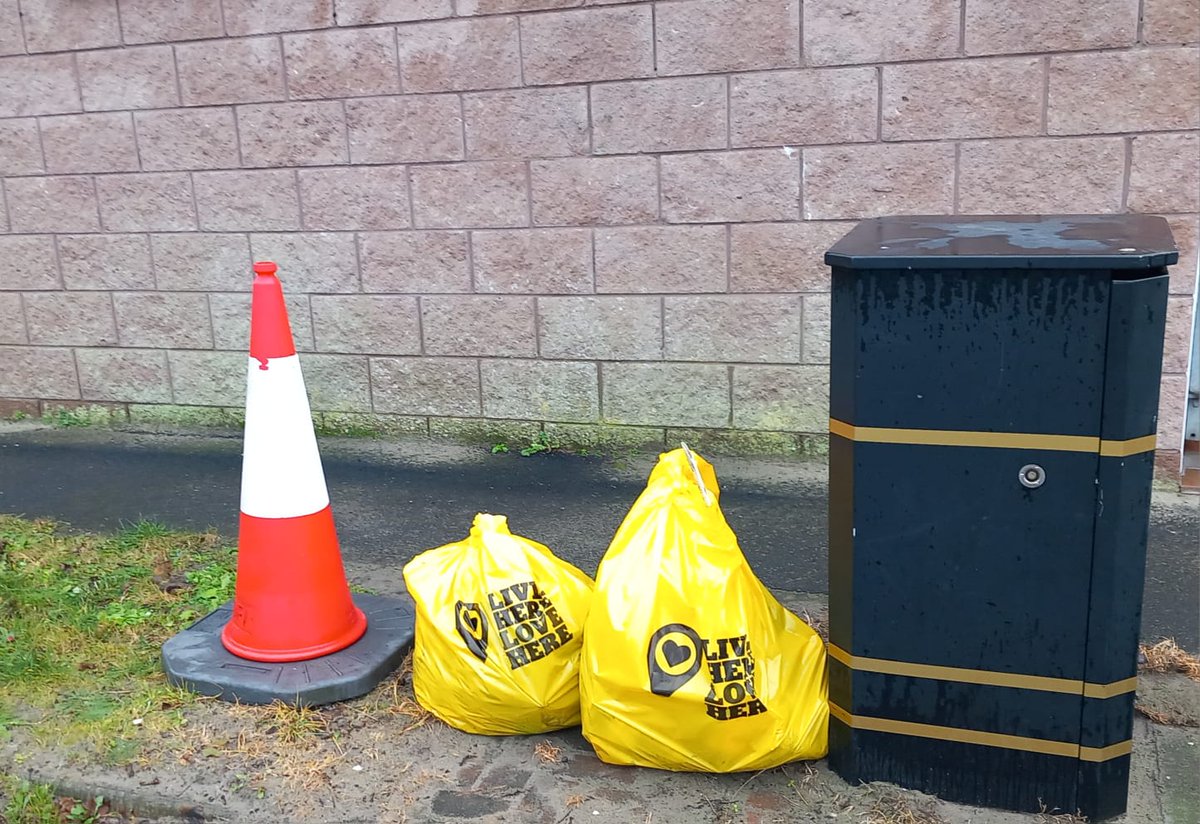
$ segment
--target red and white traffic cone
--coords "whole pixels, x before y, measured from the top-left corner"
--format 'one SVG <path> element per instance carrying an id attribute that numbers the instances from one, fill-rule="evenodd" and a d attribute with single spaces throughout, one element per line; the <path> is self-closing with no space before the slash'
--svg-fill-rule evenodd
<path id="1" fill-rule="evenodd" d="M 368 628 L 365 615 L 352 601 L 342 563 L 328 492 L 312 423 L 307 395 L 274 262 L 257 262 L 254 269 L 241 493 L 239 544 L 236 587 L 232 617 L 220 635 L 225 649 L 241 658 L 265 662 L 302 661 L 334 653 L 356 642 Z"/>

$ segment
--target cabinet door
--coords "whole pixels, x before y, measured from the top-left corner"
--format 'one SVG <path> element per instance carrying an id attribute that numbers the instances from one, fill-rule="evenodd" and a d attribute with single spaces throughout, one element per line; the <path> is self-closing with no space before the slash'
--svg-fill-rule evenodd
<path id="1" fill-rule="evenodd" d="M 831 409 L 831 645 L 843 662 L 831 672 L 831 700 L 851 721 L 834 736 L 851 736 L 859 777 L 891 779 L 951 798 L 1035 810 L 1039 799 L 1073 811 L 1083 685 L 1110 286 L 1107 273 L 1035 271 L 899 272 L 841 270 L 834 276 Z"/>
<path id="2" fill-rule="evenodd" d="M 1093 553 L 1084 680 L 1091 686 L 1085 694 L 1082 720 L 1079 806 L 1094 818 L 1106 818 L 1125 811 L 1130 762 L 1137 650 L 1140 626 L 1159 390 L 1169 280 L 1165 273 L 1151 277 L 1113 282 L 1110 313 L 1102 429 L 1103 445 L 1099 462 L 1097 520 Z"/>
<path id="3" fill-rule="evenodd" d="M 919 655 L 930 663 L 1080 679 L 1082 674 L 1099 445 L 1104 395 L 1111 282 L 1107 272 L 1035 270 L 895 271 L 834 269 L 830 430 L 851 443 L 850 451 L 838 450 L 831 465 L 831 563 L 847 552 L 853 561 L 833 568 L 855 580 L 853 607 L 834 597 L 831 615 L 856 654 L 878 657 Z M 1037 487 L 1021 483 L 1022 468 L 1040 467 Z M 928 633 L 940 622 L 945 645 Z M 877 587 L 866 607 L 864 585 Z"/>
<path id="4" fill-rule="evenodd" d="M 852 642 L 857 655 L 970 669 L 1079 680 L 1083 678 L 1096 494 L 1097 454 L 1036 449 L 854 443 L 853 573 L 856 581 Z M 1020 472 L 1027 466 L 1038 466 L 1044 479 L 1036 489 L 1021 485 Z M 1033 720 L 1013 719 L 1022 726 Z"/>

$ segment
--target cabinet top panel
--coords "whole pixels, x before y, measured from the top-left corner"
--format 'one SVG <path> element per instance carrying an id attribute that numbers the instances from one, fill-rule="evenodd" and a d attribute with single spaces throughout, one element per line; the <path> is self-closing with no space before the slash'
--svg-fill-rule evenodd
<path id="1" fill-rule="evenodd" d="M 863 269 L 978 269 L 1007 268 L 1101 269 L 1122 271 L 1155 269 L 1175 263 L 1179 254 L 1166 220 L 1158 216 L 1127 214 L 1117 215 L 892 216 L 863 220 L 824 255 L 827 265 Z"/>

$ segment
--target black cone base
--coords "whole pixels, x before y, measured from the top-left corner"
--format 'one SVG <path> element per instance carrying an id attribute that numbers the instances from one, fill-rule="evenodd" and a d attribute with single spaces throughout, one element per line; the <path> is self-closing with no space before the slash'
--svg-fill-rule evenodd
<path id="1" fill-rule="evenodd" d="M 338 652 L 305 661 L 274 663 L 252 661 L 234 656 L 221 644 L 220 633 L 233 614 L 231 601 L 168 640 L 162 647 L 162 661 L 169 683 L 200 694 L 248 704 L 265 704 L 278 701 L 297 706 L 311 706 L 346 700 L 366 694 L 389 675 L 401 662 L 413 645 L 415 613 L 410 598 L 354 594 L 353 601 L 367 616 L 368 629 L 357 642 Z"/>

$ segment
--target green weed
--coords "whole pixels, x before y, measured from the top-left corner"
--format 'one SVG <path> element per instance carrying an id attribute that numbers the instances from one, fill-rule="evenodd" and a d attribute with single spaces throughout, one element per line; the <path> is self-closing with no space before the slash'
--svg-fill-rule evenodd
<path id="1" fill-rule="evenodd" d="M 34 784 L 26 780 L 20 780 L 0 773 L 0 794 L 6 797 L 3 819 L 9 824 L 58 824 L 59 819 L 57 803 L 51 787 L 44 784 Z"/>
<path id="2" fill-rule="evenodd" d="M 348 423 L 344 422 L 334 423 L 327 422 L 323 419 L 314 419 L 314 431 L 319 436 L 325 436 L 355 438 L 372 438 L 379 437 L 384 434 L 378 427 L 365 424 Z"/>
<path id="3" fill-rule="evenodd" d="M 49 417 L 51 422 L 55 425 L 61 427 L 76 427 L 87 426 L 89 422 L 86 416 L 71 410 L 63 408 L 59 408 L 52 413 Z"/>
<path id="4" fill-rule="evenodd" d="M 131 605 L 121 602 L 114 602 L 105 607 L 99 614 L 99 620 L 122 626 L 130 626 L 143 623 L 153 618 L 154 612 L 149 608 Z"/>
<path id="5" fill-rule="evenodd" d="M 491 453 L 494 454 L 508 453 L 510 451 L 507 443 L 503 442 L 495 442 L 491 448 Z"/>
<path id="6" fill-rule="evenodd" d="M 553 451 L 559 447 L 558 442 L 548 433 L 543 430 L 538 432 L 530 444 L 520 450 L 521 456 L 528 457 L 540 453 Z"/>
<path id="7" fill-rule="evenodd" d="M 11 708 L 0 702 L 0 743 L 6 741 L 10 736 L 9 730 L 16 727 L 25 725 L 17 715 L 12 712 Z"/>
<path id="8" fill-rule="evenodd" d="M 67 813 L 67 821 L 73 824 L 95 824 L 100 820 L 104 806 L 104 798 L 101 794 L 93 798 L 91 802 L 74 801 Z"/>
<path id="9" fill-rule="evenodd" d="M 218 562 L 187 573 L 186 578 L 194 587 L 193 600 L 207 611 L 212 611 L 233 597 L 235 586 L 235 572 L 229 565 Z"/>

